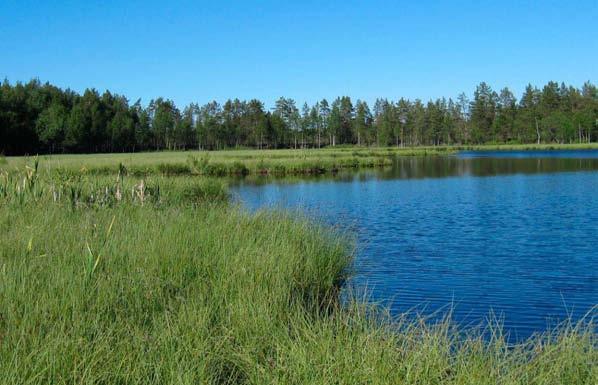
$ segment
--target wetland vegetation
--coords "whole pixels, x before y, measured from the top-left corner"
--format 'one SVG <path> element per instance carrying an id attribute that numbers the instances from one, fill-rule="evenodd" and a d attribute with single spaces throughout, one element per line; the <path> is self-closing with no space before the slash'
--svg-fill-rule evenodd
<path id="1" fill-rule="evenodd" d="M 0 1 L 0 295 L 0 385 L 598 385 L 598 138 L 597 27 L 598 1 L 554 2 L 359 2 L 143 1 L 23 1 Z"/>
<path id="2" fill-rule="evenodd" d="M 595 328 L 589 320 L 568 324 L 516 344 L 509 343 L 498 324 L 490 323 L 478 329 L 464 329 L 447 320 L 432 323 L 405 317 L 390 317 L 384 309 L 355 298 L 339 302 L 339 287 L 352 272 L 352 243 L 349 236 L 285 213 L 266 211 L 250 213 L 230 202 L 223 180 L 200 176 L 130 175 L 122 163 L 112 176 L 78 172 L 62 173 L 32 158 L 18 168 L 10 157 L 0 180 L 0 383 L 16 383 L 241 384 L 348 384 L 369 383 L 438 384 L 594 384 L 598 378 Z"/>

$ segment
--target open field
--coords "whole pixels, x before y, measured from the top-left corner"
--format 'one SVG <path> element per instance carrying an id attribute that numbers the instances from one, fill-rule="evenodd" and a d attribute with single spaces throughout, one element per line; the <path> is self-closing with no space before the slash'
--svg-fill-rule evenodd
<path id="1" fill-rule="evenodd" d="M 598 149 L 598 144 L 574 144 L 570 145 L 543 144 L 539 145 L 495 145 L 473 146 L 449 146 L 402 148 L 390 147 L 381 148 L 353 147 L 354 146 L 318 149 L 196 151 L 133 153 L 47 155 L 39 156 L 42 171 L 59 170 L 70 172 L 84 172 L 97 175 L 118 173 L 120 163 L 124 165 L 131 174 L 148 176 L 152 174 L 173 175 L 195 175 L 216 176 L 258 174 L 283 176 L 287 175 L 318 174 L 346 169 L 384 167 L 392 164 L 392 158 L 398 156 L 424 156 L 449 155 L 461 150 L 543 150 L 566 149 Z M 0 169 L 21 169 L 27 162 L 31 162 L 31 157 L 8 157 L 0 162 Z"/>
<path id="2" fill-rule="evenodd" d="M 33 163 L 27 168 L 0 174 L 0 374 L 0 384 L 475 384 L 595 384 L 598 379 L 598 354 L 594 325 L 588 324 L 569 325 L 514 346 L 508 345 L 498 326 L 490 324 L 477 331 L 457 329 L 449 320 L 435 326 L 405 318 L 390 319 L 383 310 L 357 300 L 339 301 L 339 288 L 351 270 L 351 241 L 347 236 L 284 213 L 262 212 L 252 215 L 228 203 L 226 189 L 218 179 L 154 176 L 142 180 L 126 176 L 38 173 Z"/>

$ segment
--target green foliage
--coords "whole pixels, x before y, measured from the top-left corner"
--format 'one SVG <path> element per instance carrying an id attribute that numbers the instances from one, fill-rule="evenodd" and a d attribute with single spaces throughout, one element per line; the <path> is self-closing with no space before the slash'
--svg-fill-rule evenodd
<path id="1" fill-rule="evenodd" d="M 207 153 L 199 157 L 196 157 L 190 154 L 187 158 L 187 162 L 189 166 L 194 174 L 200 175 L 204 173 L 209 163 L 209 153 L 208 155 Z"/>
<path id="2" fill-rule="evenodd" d="M 179 175 L 188 175 L 192 172 L 188 165 L 184 164 L 172 163 L 161 163 L 156 166 L 158 172 L 164 175 L 170 176 Z"/>
<path id="3" fill-rule="evenodd" d="M 239 161 L 234 161 L 236 162 L 233 162 L 230 168 L 230 172 L 228 173 L 235 175 L 247 175 L 249 172 L 249 170 L 245 164 Z"/>
<path id="4" fill-rule="evenodd" d="M 0 87 L 0 151 L 10 155 L 33 153 L 88 153 L 157 150 L 220 150 L 228 148 L 253 148 L 264 149 L 287 148 L 299 149 L 355 145 L 362 146 L 393 146 L 400 147 L 480 144 L 489 143 L 590 143 L 598 138 L 598 90 L 592 83 L 586 82 L 581 89 L 550 81 L 541 89 L 528 85 L 519 101 L 507 87 L 496 93 L 485 81 L 477 87 L 471 101 L 462 93 L 456 100 L 443 98 L 426 102 L 401 98 L 397 100 L 377 99 L 372 109 L 362 100 L 352 101 L 348 96 L 338 97 L 330 103 L 324 99 L 311 106 L 304 104 L 300 111 L 293 99 L 280 97 L 271 113 L 259 100 L 242 101 L 234 98 L 222 104 L 211 102 L 202 106 L 192 103 L 181 110 L 169 99 L 157 98 L 144 107 L 138 102 L 131 106 L 124 96 L 87 89 L 82 95 L 33 80 L 26 84 L 18 83 L 12 85 L 6 81 Z"/>
<path id="5" fill-rule="evenodd" d="M 306 220 L 275 211 L 250 214 L 227 202 L 226 188 L 221 181 L 199 177 L 153 177 L 139 182 L 120 166 L 120 176 L 97 176 L 84 172 L 64 174 L 46 171 L 34 162 L 25 170 L 1 173 L 0 184 L 0 384 L 97 383 L 116 384 L 378 384 L 595 384 L 598 378 L 595 324 L 568 325 L 516 345 L 508 345 L 499 327 L 491 324 L 484 330 L 458 330 L 449 320 L 435 325 L 403 316 L 390 320 L 382 309 L 352 300 L 339 302 L 339 289 L 351 270 L 350 242 L 344 236 Z"/>
<path id="6" fill-rule="evenodd" d="M 245 163 L 237 160 L 228 163 L 216 162 L 210 162 L 209 154 L 206 154 L 197 158 L 191 155 L 188 158 L 187 162 L 193 173 L 197 175 L 216 176 L 236 175 L 241 176 L 249 174 L 250 171 L 247 167 Z"/>
<path id="7" fill-rule="evenodd" d="M 214 162 L 207 164 L 203 170 L 203 175 L 214 176 L 225 176 L 229 173 L 229 169 L 226 164 L 218 162 Z"/>
<path id="8" fill-rule="evenodd" d="M 197 204 L 200 203 L 224 203 L 228 202 L 229 197 L 227 189 L 225 185 L 221 181 L 212 179 L 203 179 L 198 182 L 193 181 L 193 182 L 183 187 L 181 197 L 183 202 L 189 202 Z"/>

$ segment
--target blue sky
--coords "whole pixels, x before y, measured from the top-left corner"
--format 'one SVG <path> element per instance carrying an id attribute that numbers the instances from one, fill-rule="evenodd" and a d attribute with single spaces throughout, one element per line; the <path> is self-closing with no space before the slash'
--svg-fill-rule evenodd
<path id="1" fill-rule="evenodd" d="M 487 81 L 495 90 L 507 85 L 519 95 L 528 81 L 539 86 L 552 79 L 580 86 L 587 80 L 596 83 L 598 72 L 598 1 L 352 1 L 303 1 L 293 2 L 269 1 L 107 1 L 99 2 L 2 0 L 0 6 L 0 77 L 15 81 L 26 81 L 34 77 L 81 92 L 88 87 L 121 93 L 133 101 L 140 97 L 146 104 L 151 98 L 162 96 L 171 98 L 179 105 L 238 97 L 242 99 L 260 98 L 269 108 L 279 96 L 292 97 L 300 103 L 346 95 L 372 102 L 377 96 L 395 99 L 402 97 L 428 99 L 444 96 L 456 97 L 461 91 L 471 95 L 479 81 Z"/>

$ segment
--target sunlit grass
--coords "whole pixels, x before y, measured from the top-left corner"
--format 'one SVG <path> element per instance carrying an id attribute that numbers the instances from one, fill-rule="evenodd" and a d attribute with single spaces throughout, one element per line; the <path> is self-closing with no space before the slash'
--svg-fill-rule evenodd
<path id="1" fill-rule="evenodd" d="M 367 167 L 382 167 L 390 165 L 394 156 L 419 156 L 444 154 L 451 151 L 444 148 L 368 148 L 347 147 L 330 149 L 264 150 L 194 151 L 113 154 L 94 154 L 46 155 L 40 156 L 43 170 L 51 170 L 84 171 L 96 174 L 112 174 L 117 172 L 117 166 L 122 163 L 130 172 L 140 174 L 193 175 L 206 175 L 215 176 L 249 174 L 274 174 L 281 175 L 314 174 L 336 171 L 341 169 Z M 7 163 L 1 167 L 5 169 L 19 169 L 32 160 L 27 157 L 9 157 Z"/>
<path id="2" fill-rule="evenodd" d="M 453 148 L 457 149 L 461 149 L 485 151 L 485 150 L 492 151 L 496 150 L 498 151 L 527 150 L 531 151 L 536 150 L 579 150 L 598 149 L 598 143 L 573 143 L 571 144 L 545 143 L 539 144 L 492 144 L 468 146 L 458 146 Z"/>
<path id="3" fill-rule="evenodd" d="M 85 172 L 96 175 L 117 174 L 119 164 L 123 165 L 133 174 L 146 176 L 151 174 L 166 175 L 202 175 L 207 176 L 250 175 L 271 175 L 280 176 L 329 173 L 347 169 L 387 167 L 391 165 L 394 157 L 401 156 L 432 156 L 453 154 L 462 150 L 547 150 L 570 149 L 598 149 L 598 143 L 588 144 L 526 144 L 459 146 L 409 147 L 366 147 L 346 146 L 320 149 L 244 150 L 209 151 L 186 151 L 138 153 L 88 154 L 47 155 L 39 156 L 44 171 Z M 31 162 L 32 157 L 8 157 L 3 161 L 0 157 L 0 169 L 9 170 L 18 169 Z"/>
<path id="4" fill-rule="evenodd" d="M 434 325 L 409 317 L 389 318 L 383 310 L 356 300 L 339 301 L 339 288 L 352 269 L 351 241 L 344 235 L 288 213 L 262 211 L 253 215 L 227 202 L 226 188 L 219 179 L 154 176 L 139 178 L 121 171 L 118 175 L 58 174 L 37 171 L 34 163 L 27 169 L 0 176 L 0 384 L 508 384 L 597 384 L 598 372 L 595 328 L 589 319 L 577 325 L 568 325 L 512 346 L 493 323 L 482 331 L 459 329 L 448 320 Z"/>

